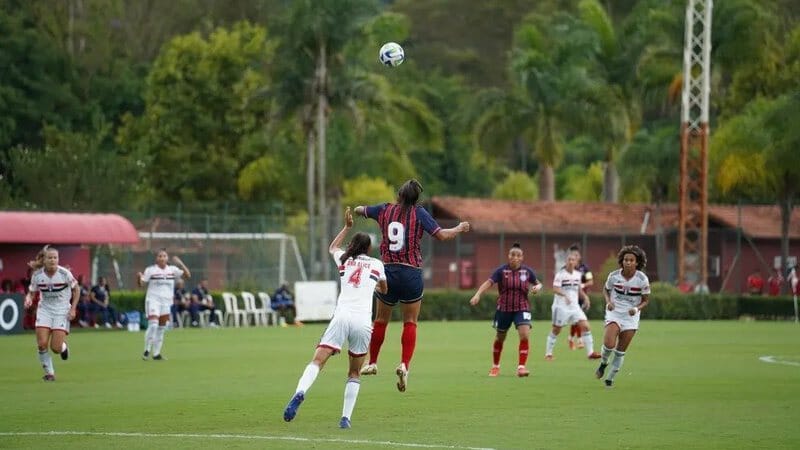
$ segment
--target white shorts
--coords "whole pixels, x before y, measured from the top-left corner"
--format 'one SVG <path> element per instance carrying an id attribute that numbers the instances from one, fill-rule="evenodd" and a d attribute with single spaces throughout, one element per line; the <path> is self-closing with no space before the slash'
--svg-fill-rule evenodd
<path id="1" fill-rule="evenodd" d="M 556 326 L 561 327 L 574 324 L 582 320 L 588 320 L 584 312 L 577 304 L 573 306 L 557 305 L 554 304 L 551 309 L 552 311 L 552 324 Z"/>
<path id="2" fill-rule="evenodd" d="M 638 312 L 633 316 L 629 315 L 627 310 L 621 311 L 615 310 L 610 311 L 606 310 L 605 315 L 605 324 L 606 326 L 611 323 L 616 323 L 619 327 L 621 331 L 638 330 L 639 326 L 640 313 Z"/>
<path id="3" fill-rule="evenodd" d="M 319 342 L 318 347 L 326 347 L 334 350 L 334 354 L 340 352 L 344 343 L 347 342 L 349 351 L 350 356 L 363 356 L 367 354 L 371 337 L 372 327 L 372 322 L 369 315 L 363 315 L 355 316 L 347 314 L 340 314 L 333 317 Z"/>
<path id="4" fill-rule="evenodd" d="M 146 299 L 145 304 L 146 313 L 147 317 L 169 315 L 172 302 L 171 300 L 167 302 L 162 299 Z"/>
<path id="5" fill-rule="evenodd" d="M 69 314 L 69 304 L 66 308 L 62 307 L 50 307 L 44 306 L 40 303 L 36 313 L 35 328 L 48 328 L 52 330 L 61 330 L 69 334 L 70 327 Z"/>

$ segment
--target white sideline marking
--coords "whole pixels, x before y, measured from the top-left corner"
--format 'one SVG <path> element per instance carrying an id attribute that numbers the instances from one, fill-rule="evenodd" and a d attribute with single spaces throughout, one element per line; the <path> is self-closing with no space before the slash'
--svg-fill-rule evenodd
<path id="1" fill-rule="evenodd" d="M 38 432 L 0 432 L 0 436 L 95 436 L 118 437 L 158 437 L 220 439 L 272 440 L 283 441 L 289 441 L 317 443 L 321 442 L 389 446 L 423 448 L 439 448 L 465 450 L 496 450 L 491 448 L 444 445 L 409 443 L 355 439 L 319 438 L 309 438 L 289 436 L 248 435 L 234 434 L 198 434 L 176 433 L 151 433 L 129 432 L 96 432 L 74 431 L 60 431 Z"/>
<path id="2" fill-rule="evenodd" d="M 788 365 L 793 366 L 800 366 L 800 362 L 780 360 L 776 358 L 778 357 L 772 356 L 762 356 L 758 358 L 763 362 Z"/>

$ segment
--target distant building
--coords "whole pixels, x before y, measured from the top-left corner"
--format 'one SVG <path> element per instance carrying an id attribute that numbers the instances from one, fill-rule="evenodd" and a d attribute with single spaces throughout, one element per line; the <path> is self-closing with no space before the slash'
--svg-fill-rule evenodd
<path id="1" fill-rule="evenodd" d="M 678 209 L 676 204 L 663 205 L 520 201 L 449 197 L 433 197 L 430 207 L 434 217 L 444 226 L 452 226 L 459 220 L 470 221 L 473 231 L 459 237 L 455 244 L 430 241 L 427 249 L 428 285 L 432 287 L 475 288 L 488 277 L 492 269 L 505 261 L 508 248 L 515 242 L 519 242 L 525 252 L 525 260 L 546 283 L 550 283 L 556 268 L 555 250 L 564 250 L 574 243 L 581 245 L 584 260 L 599 279 L 601 266 L 625 244 L 637 244 L 648 253 L 647 275 L 654 281 L 674 282 L 677 276 L 677 243 Z M 770 273 L 780 254 L 781 220 L 779 207 L 770 205 L 709 205 L 709 274 L 708 285 L 711 292 L 719 291 L 742 292 L 747 275 L 757 269 Z M 790 259 L 800 253 L 800 208 L 795 208 L 790 223 Z M 604 280 L 597 280 L 595 291 Z M 741 234 L 736 231 L 741 222 Z"/>
<path id="2" fill-rule="evenodd" d="M 91 279 L 92 257 L 90 245 L 117 244 L 133 244 L 139 242 L 138 233 L 131 223 L 123 217 L 115 214 L 97 214 L 4 211 L 0 213 L 0 280 L 9 279 L 18 284 L 29 275 L 27 263 L 33 259 L 45 244 L 50 244 L 59 250 L 60 264 L 69 267 L 75 276 L 84 275 L 87 283 Z M 108 273 L 109 279 L 114 278 Z"/>

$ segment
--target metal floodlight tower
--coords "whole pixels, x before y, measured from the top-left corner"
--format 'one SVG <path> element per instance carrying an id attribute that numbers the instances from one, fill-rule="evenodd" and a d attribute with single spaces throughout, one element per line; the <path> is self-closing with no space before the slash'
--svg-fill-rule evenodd
<path id="1" fill-rule="evenodd" d="M 708 231 L 707 192 L 709 116 L 711 31 L 713 0 L 688 0 L 686 11 L 682 101 L 680 161 L 678 261 L 678 283 L 707 288 L 708 264 Z"/>

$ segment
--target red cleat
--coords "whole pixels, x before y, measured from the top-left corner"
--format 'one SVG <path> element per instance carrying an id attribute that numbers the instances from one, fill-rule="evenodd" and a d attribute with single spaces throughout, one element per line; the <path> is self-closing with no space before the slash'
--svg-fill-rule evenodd
<path id="1" fill-rule="evenodd" d="M 527 368 L 523 366 L 519 366 L 517 370 L 517 376 L 520 377 L 528 377 L 530 373 L 528 369 Z"/>
<path id="2" fill-rule="evenodd" d="M 601 357 L 601 355 L 600 354 L 596 352 L 593 352 L 588 355 L 588 359 L 592 360 L 595 359 L 600 359 Z"/>
<path id="3" fill-rule="evenodd" d="M 500 368 L 498 367 L 492 367 L 488 375 L 490 377 L 496 377 L 498 376 L 500 372 Z"/>

